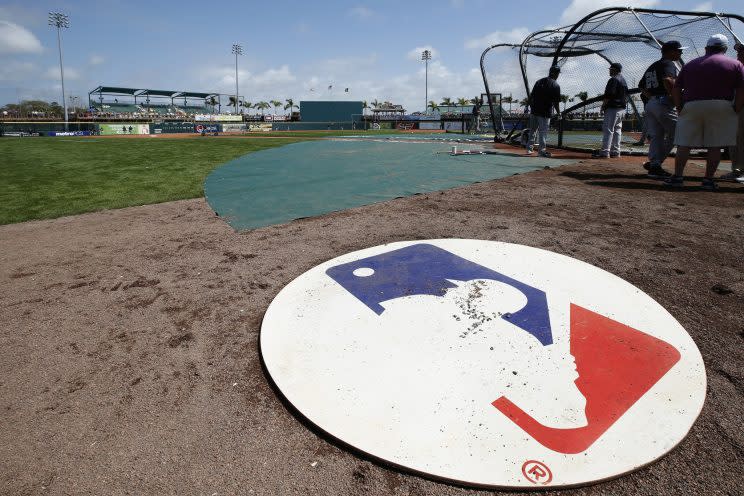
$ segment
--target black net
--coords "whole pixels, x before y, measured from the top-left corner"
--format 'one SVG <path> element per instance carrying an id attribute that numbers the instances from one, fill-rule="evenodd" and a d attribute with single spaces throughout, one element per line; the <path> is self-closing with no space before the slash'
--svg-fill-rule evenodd
<path id="1" fill-rule="evenodd" d="M 504 128 L 520 130 L 527 125 L 524 102 L 535 81 L 546 76 L 551 65 L 558 65 L 562 68 L 559 83 L 563 94 L 561 108 L 565 113 L 565 120 L 552 119 L 549 145 L 576 149 L 589 150 L 598 148 L 601 141 L 601 96 L 609 76 L 609 63 L 618 62 L 623 65 L 623 74 L 631 91 L 624 123 L 623 152 L 645 153 L 646 149 L 640 142 L 643 125 L 643 104 L 640 99 L 638 84 L 647 67 L 660 58 L 660 44 L 672 40 L 677 40 L 687 47 L 683 56 L 686 61 L 704 55 L 706 42 L 712 34 L 722 33 L 730 39 L 728 56 L 735 57 L 734 43 L 744 38 L 744 19 L 739 16 L 726 14 L 688 13 L 642 9 L 615 8 L 598 11 L 573 26 L 541 31 L 531 34 L 520 44 L 508 49 L 485 50 L 482 60 L 484 81 L 491 92 L 499 91 L 512 101 L 512 110 L 504 121 Z M 505 59 L 505 55 L 517 58 L 516 67 Z"/>

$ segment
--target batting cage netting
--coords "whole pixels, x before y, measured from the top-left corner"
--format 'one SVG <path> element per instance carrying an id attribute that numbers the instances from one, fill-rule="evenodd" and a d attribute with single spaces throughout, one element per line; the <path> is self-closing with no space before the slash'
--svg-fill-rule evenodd
<path id="1" fill-rule="evenodd" d="M 500 92 L 512 108 L 495 138 L 516 141 L 520 131 L 528 124 L 527 98 L 535 82 L 546 75 L 553 64 L 562 68 L 558 82 L 561 86 L 563 119 L 553 118 L 548 142 L 552 146 L 581 150 L 597 149 L 601 141 L 601 127 L 603 116 L 601 111 L 602 95 L 609 76 L 609 65 L 616 62 L 622 64 L 624 76 L 631 90 L 624 122 L 623 153 L 645 153 L 645 144 L 640 141 L 643 125 L 643 105 L 638 84 L 647 67 L 660 58 L 660 47 L 665 41 L 678 40 L 685 48 L 682 62 L 704 55 L 707 40 L 712 34 L 722 33 L 730 39 L 728 55 L 735 58 L 734 44 L 744 38 L 744 18 L 735 14 L 688 12 L 649 9 L 607 8 L 588 15 L 574 25 L 531 33 L 521 44 L 495 45 L 485 50 L 480 60 L 486 92 Z"/>

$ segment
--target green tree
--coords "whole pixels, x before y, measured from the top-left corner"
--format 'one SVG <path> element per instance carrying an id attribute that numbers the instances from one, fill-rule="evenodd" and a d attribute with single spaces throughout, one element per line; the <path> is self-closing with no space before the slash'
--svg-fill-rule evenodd
<path id="1" fill-rule="evenodd" d="M 283 107 L 282 106 L 282 102 L 277 100 L 271 100 L 270 103 L 275 109 L 275 113 L 277 113 L 279 108 Z"/>
<path id="2" fill-rule="evenodd" d="M 427 108 L 429 109 L 433 112 L 437 110 L 439 110 L 439 106 L 436 102 L 432 100 L 433 101 L 429 101 Z"/>
<path id="3" fill-rule="evenodd" d="M 560 98 L 561 103 L 563 103 L 563 110 L 565 113 L 566 105 L 566 104 L 569 100 L 569 96 L 561 93 Z"/>
<path id="4" fill-rule="evenodd" d="M 584 91 L 576 94 L 574 97 L 579 99 L 581 102 L 585 103 L 589 98 L 588 92 Z M 586 106 L 582 106 L 582 117 L 585 118 L 586 116 Z"/>
<path id="5" fill-rule="evenodd" d="M 205 103 L 210 106 L 211 106 L 212 110 L 211 109 L 212 113 L 216 113 L 216 107 L 218 103 L 218 101 L 215 96 L 211 96 Z"/>
<path id="6" fill-rule="evenodd" d="M 449 97 L 443 97 L 442 99 L 441 106 L 452 106 L 452 99 Z"/>
<path id="7" fill-rule="evenodd" d="M 290 119 L 293 111 L 293 108 L 299 108 L 294 102 L 292 98 L 290 98 L 285 100 L 286 102 L 285 106 L 284 107 L 285 110 L 289 110 L 290 117 Z"/>
<path id="8" fill-rule="evenodd" d="M 253 107 L 261 110 L 262 115 L 265 115 L 265 110 L 269 108 L 270 108 L 270 104 L 268 102 L 264 101 L 260 101 Z"/>
<path id="9" fill-rule="evenodd" d="M 457 103 L 461 108 L 461 112 L 465 111 L 464 110 L 465 105 L 466 105 L 471 102 L 466 98 L 462 97 L 461 97 L 457 99 Z"/>

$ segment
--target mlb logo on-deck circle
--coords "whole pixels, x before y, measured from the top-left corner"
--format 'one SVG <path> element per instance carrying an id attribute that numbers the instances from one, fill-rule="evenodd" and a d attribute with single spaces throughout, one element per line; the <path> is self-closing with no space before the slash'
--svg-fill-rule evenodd
<path id="1" fill-rule="evenodd" d="M 475 240 L 433 240 L 389 244 L 347 254 L 311 269 L 284 288 L 268 308 L 261 330 L 261 351 L 268 371 L 281 392 L 305 417 L 332 436 L 375 458 L 428 476 L 483 487 L 556 487 L 594 482 L 626 473 L 658 459 L 682 441 L 702 409 L 705 392 L 705 373 L 701 355 L 689 335 L 667 311 L 646 294 L 620 278 L 572 258 L 527 246 Z"/>

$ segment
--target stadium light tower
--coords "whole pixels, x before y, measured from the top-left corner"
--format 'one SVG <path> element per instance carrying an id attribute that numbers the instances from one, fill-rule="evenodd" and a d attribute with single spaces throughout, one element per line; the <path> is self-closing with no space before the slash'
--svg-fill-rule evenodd
<path id="1" fill-rule="evenodd" d="M 69 19 L 67 15 L 56 12 L 49 12 L 49 25 L 57 28 L 58 47 L 59 53 L 60 68 L 62 92 L 62 102 L 64 107 L 65 127 L 67 131 L 68 119 L 68 110 L 65 95 L 64 80 L 63 61 L 61 43 L 61 28 L 69 28 Z"/>
<path id="2" fill-rule="evenodd" d="M 426 113 L 428 106 L 428 62 L 432 57 L 431 51 L 427 49 L 422 52 L 421 58 L 425 63 L 425 105 L 424 110 Z"/>
<path id="3" fill-rule="evenodd" d="M 238 112 L 239 88 L 238 83 L 238 56 L 242 54 L 242 46 L 238 44 L 232 44 L 232 53 L 235 54 L 235 63 L 236 85 L 235 111 L 236 115 Z"/>

